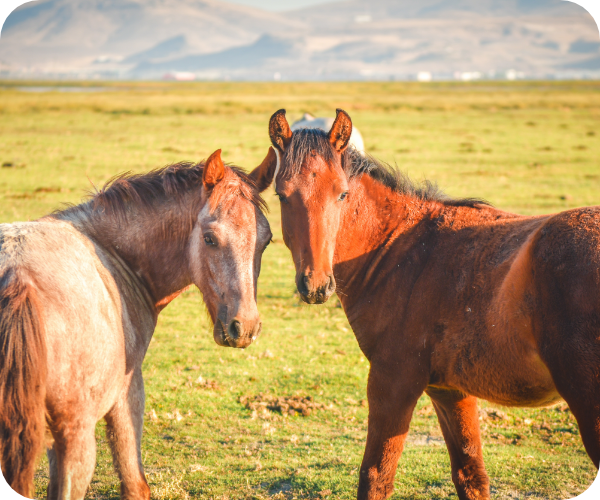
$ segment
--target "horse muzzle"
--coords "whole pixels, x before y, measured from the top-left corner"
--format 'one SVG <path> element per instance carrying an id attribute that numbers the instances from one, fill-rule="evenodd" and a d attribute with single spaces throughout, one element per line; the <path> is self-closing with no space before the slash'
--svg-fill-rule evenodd
<path id="1" fill-rule="evenodd" d="M 312 277 L 312 273 L 300 275 L 297 279 L 297 289 L 303 301 L 309 304 L 320 304 L 325 303 L 336 290 L 336 283 L 333 274 L 329 274 L 323 282 L 319 283 L 315 283 L 315 281 Z"/>
<path id="2" fill-rule="evenodd" d="M 262 324 L 260 320 L 250 321 L 244 321 L 238 318 L 233 318 L 228 324 L 219 317 L 214 325 L 213 334 L 215 342 L 219 345 L 224 347 L 245 348 L 249 346 L 258 336 L 262 328 Z"/>

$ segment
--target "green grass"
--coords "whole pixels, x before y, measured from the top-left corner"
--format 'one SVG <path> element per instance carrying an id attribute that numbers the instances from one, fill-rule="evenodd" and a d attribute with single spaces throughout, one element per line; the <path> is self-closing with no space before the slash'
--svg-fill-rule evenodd
<path id="1" fill-rule="evenodd" d="M 222 147 L 224 159 L 249 169 L 260 163 L 268 148 L 267 124 L 270 113 L 285 106 L 290 122 L 304 112 L 332 115 L 336 106 L 348 110 L 372 154 L 397 165 L 414 177 L 435 179 L 450 195 L 483 197 L 504 209 L 533 215 L 598 203 L 600 196 L 600 84 L 596 82 L 449 84 L 356 83 L 298 84 L 183 84 L 143 83 L 109 84 L 114 90 L 100 93 L 23 93 L 9 87 L 15 82 L 4 82 L 0 95 L 0 164 L 11 164 L 0 169 L 0 222 L 34 219 L 58 207 L 61 202 L 77 202 L 92 185 L 101 185 L 115 174 L 130 170 L 139 172 L 184 159 L 199 160 Z M 277 199 L 271 191 L 266 193 L 275 243 L 265 252 L 259 288 L 259 306 L 264 322 L 262 337 L 244 352 L 216 346 L 198 290 L 186 292 L 162 313 L 144 365 L 147 399 L 142 456 L 155 499 L 354 498 L 366 435 L 367 409 L 364 404 L 368 366 L 335 299 L 322 306 L 302 306 L 294 292 L 294 268 L 288 251 L 282 243 Z M 569 411 L 560 406 L 547 409 L 501 409 L 507 416 L 494 419 L 482 412 L 481 422 L 486 462 L 495 498 L 567 498 L 585 490 L 597 475 L 580 442 L 577 424 Z M 408 443 L 398 469 L 394 499 L 456 498 L 448 457 L 430 401 L 424 395 L 415 411 Z M 247 410 L 239 397 L 260 394 L 279 396 L 309 395 L 326 406 L 306 417 Z M 119 488 L 101 423 L 98 427 L 98 464 L 88 497 L 116 500 Z M 42 498 L 47 481 L 47 461 L 43 458 L 36 481 L 37 494 Z"/>

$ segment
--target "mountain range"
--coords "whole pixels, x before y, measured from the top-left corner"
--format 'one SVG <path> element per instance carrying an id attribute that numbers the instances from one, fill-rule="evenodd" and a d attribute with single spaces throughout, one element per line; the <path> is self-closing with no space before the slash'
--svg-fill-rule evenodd
<path id="1" fill-rule="evenodd" d="M 112 78 L 156 78 L 184 76 L 188 78 L 257 80 L 274 79 L 296 80 L 444 78 L 565 77 L 600 76 L 600 40 L 594 19 L 578 5 L 560 0 L 375 0 L 353 0 L 329 2 L 298 10 L 277 13 L 215 0 L 42 0 L 22 5 L 9 16 L 2 28 L 0 40 L 0 77 Z"/>

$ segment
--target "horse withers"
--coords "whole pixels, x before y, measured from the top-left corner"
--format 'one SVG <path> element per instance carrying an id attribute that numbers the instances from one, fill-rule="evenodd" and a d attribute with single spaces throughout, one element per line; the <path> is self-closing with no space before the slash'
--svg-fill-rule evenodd
<path id="1" fill-rule="evenodd" d="M 450 455 L 453 481 L 460 499 L 490 499 L 489 480 L 483 463 L 476 397 L 507 406 L 543 407 L 565 399 L 577 420 L 585 449 L 596 468 L 600 461 L 600 207 L 579 208 L 553 215 L 527 217 L 504 212 L 476 199 L 449 199 L 432 184 L 416 185 L 397 170 L 347 148 L 353 127 L 349 116 L 340 109 L 328 134 L 319 130 L 290 130 L 282 109 L 270 119 L 269 131 L 274 150 L 252 174 L 262 190 L 273 181 L 280 199 L 283 239 L 293 255 L 298 292 L 307 303 L 324 303 L 336 290 L 361 349 L 371 363 L 367 389 L 369 413 L 367 444 L 359 475 L 358 499 L 384 500 L 392 493 L 394 477 L 416 403 L 424 391 L 431 397 Z"/>
<path id="2" fill-rule="evenodd" d="M 262 253 L 271 239 L 270 227 L 263 213 L 264 205 L 252 180 L 238 168 L 223 165 L 219 149 L 203 164 L 180 163 L 142 175 L 119 176 L 87 202 L 30 222 L 0 225 L 0 461 L 5 479 L 20 495 L 31 496 L 37 457 L 47 439 L 50 470 L 48 500 L 82 500 L 94 471 L 96 446 L 94 432 L 97 420 L 105 418 L 115 466 L 121 480 L 121 498 L 149 499 L 150 493 L 143 471 L 141 450 L 144 392 L 141 368 L 160 311 L 191 283 L 199 287 L 214 325 L 214 339 L 220 346 L 247 347 L 260 332 L 261 324 L 255 300 Z"/>

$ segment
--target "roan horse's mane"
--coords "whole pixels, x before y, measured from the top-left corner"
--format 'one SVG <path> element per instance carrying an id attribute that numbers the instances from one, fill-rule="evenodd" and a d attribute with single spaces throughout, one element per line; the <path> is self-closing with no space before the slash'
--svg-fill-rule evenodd
<path id="1" fill-rule="evenodd" d="M 65 211 L 75 210 L 85 207 L 95 210 L 99 209 L 117 215 L 125 215 L 130 204 L 139 204 L 149 207 L 158 199 L 165 198 L 180 199 L 192 189 L 201 185 L 202 181 L 204 162 L 197 163 L 189 162 L 179 162 L 141 174 L 124 173 L 116 176 L 109 180 L 101 189 L 91 193 L 91 199 L 83 205 L 71 206 Z M 267 205 L 258 192 L 254 181 L 241 168 L 231 165 L 226 165 L 241 182 L 237 187 L 238 193 L 265 213 Z"/>
<path id="2" fill-rule="evenodd" d="M 353 148 L 349 146 L 342 155 L 342 166 L 348 178 L 351 179 L 365 174 L 398 193 L 411 196 L 424 201 L 436 201 L 451 206 L 460 206 L 475 207 L 479 205 L 490 205 L 487 201 L 476 198 L 467 198 L 457 199 L 448 196 L 438 187 L 436 183 L 428 180 L 418 183 L 412 180 L 409 176 L 398 169 L 369 155 L 363 156 Z M 325 132 L 319 129 L 300 129 L 293 133 L 292 139 L 285 152 L 286 173 L 292 174 L 298 173 L 305 159 L 314 152 L 322 156 L 324 160 L 330 162 L 334 160 L 334 151 Z"/>

